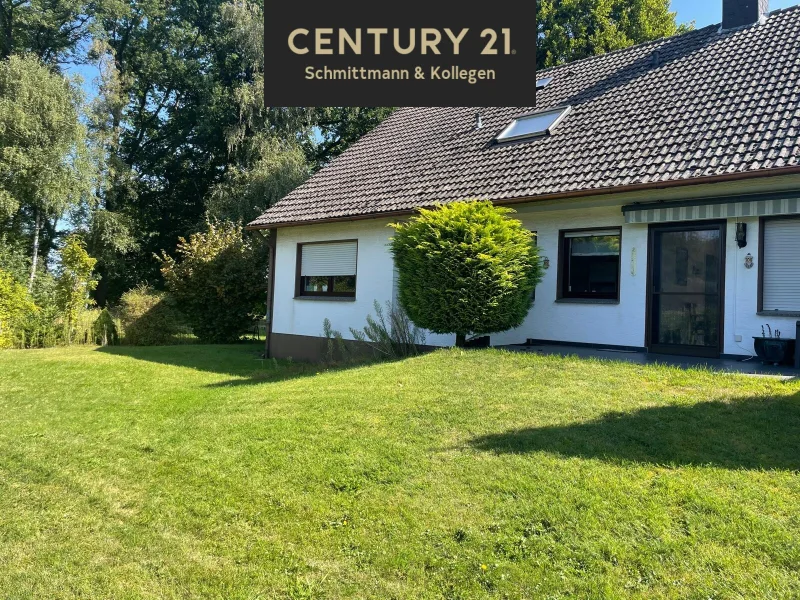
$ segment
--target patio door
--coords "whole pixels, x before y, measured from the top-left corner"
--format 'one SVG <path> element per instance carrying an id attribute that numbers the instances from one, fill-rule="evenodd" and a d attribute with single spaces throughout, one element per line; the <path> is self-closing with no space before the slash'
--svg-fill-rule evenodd
<path id="1" fill-rule="evenodd" d="M 725 224 L 721 222 L 706 222 L 697 224 L 653 225 L 650 231 L 648 321 L 648 344 L 650 352 L 708 357 L 718 357 L 721 352 L 723 318 Z"/>

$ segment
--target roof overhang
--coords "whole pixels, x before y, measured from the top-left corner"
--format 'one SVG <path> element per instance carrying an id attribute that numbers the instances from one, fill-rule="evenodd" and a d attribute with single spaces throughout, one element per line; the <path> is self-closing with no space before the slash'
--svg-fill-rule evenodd
<path id="1" fill-rule="evenodd" d="M 800 165 L 794 166 L 697 177 L 686 179 L 623 185 L 604 188 L 587 189 L 555 194 L 492 200 L 495 204 L 504 206 L 542 201 L 565 200 L 607 195 L 695 186 L 787 176 L 800 175 Z M 369 213 L 335 217 L 256 224 L 250 224 L 244 229 L 251 230 L 271 229 L 327 223 L 345 222 L 362 220 L 408 216 L 417 212 L 419 208 L 431 208 L 434 204 L 401 210 Z M 707 194 L 705 199 L 695 201 L 708 205 L 712 204 Z M 644 202 L 640 205 L 630 204 L 625 207 L 644 206 Z M 798 192 L 800 192 L 800 182 L 798 182 Z M 783 197 L 789 197 L 784 192 Z"/>

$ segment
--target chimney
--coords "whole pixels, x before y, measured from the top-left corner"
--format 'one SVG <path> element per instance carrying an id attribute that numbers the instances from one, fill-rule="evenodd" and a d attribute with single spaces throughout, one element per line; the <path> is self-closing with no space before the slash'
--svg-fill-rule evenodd
<path id="1" fill-rule="evenodd" d="M 722 30 L 729 30 L 754 24 L 764 19 L 769 11 L 769 4 L 768 0 L 722 0 L 723 8 Z"/>

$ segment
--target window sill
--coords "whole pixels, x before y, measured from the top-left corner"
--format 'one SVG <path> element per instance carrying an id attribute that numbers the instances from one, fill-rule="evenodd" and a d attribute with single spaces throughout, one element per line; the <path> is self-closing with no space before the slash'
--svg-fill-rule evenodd
<path id="1" fill-rule="evenodd" d="M 350 296 L 295 296 L 293 300 L 310 301 L 322 301 L 345 302 L 355 302 L 357 298 Z"/>
<path id="2" fill-rule="evenodd" d="M 603 299 L 581 298 L 560 298 L 555 301 L 556 303 L 573 304 L 589 304 L 612 305 L 617 305 L 620 303 L 619 300 L 611 299 Z"/>
<path id="3" fill-rule="evenodd" d="M 768 317 L 795 317 L 800 318 L 800 311 L 785 311 L 775 310 L 773 311 L 761 311 L 757 312 L 757 316 Z"/>

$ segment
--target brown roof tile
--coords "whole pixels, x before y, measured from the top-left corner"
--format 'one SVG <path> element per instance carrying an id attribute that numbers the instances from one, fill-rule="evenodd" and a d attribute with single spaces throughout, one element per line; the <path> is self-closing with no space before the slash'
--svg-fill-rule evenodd
<path id="1" fill-rule="evenodd" d="M 470 197 L 506 200 L 737 173 L 800 166 L 800 6 L 773 12 L 764 24 L 722 33 L 714 26 L 553 68 L 538 73 L 554 80 L 537 94 L 538 109 L 570 104 L 574 108 L 550 136 L 515 143 L 492 144 L 494 137 L 515 117 L 535 107 L 441 108 L 401 107 L 369 134 L 250 224 L 268 228 L 276 225 L 397 212 Z M 481 112 L 484 127 L 475 130 L 475 112 Z M 654 66 L 653 51 L 659 51 L 659 64 Z"/>

